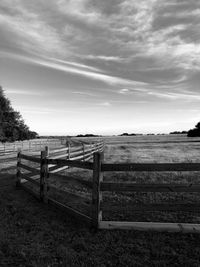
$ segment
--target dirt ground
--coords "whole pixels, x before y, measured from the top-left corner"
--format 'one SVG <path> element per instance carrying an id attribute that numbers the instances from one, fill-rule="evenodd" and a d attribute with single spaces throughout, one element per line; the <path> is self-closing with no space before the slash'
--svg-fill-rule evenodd
<path id="1" fill-rule="evenodd" d="M 95 233 L 68 216 L 37 201 L 30 195 L 20 189 L 15 189 L 14 178 L 13 174 L 4 173 L 0 173 L 0 267 L 9 266 L 44 267 L 65 266 L 122 266 L 200 266 L 200 248 L 199 235 L 183 234 L 175 233 L 177 234 L 129 231 L 99 231 Z"/>

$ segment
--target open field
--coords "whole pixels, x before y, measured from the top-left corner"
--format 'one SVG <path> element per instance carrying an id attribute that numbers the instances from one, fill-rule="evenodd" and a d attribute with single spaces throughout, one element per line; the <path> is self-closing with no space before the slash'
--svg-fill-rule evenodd
<path id="1" fill-rule="evenodd" d="M 68 216 L 39 203 L 22 190 L 16 190 L 13 186 L 14 180 L 11 174 L 1 173 L 0 218 L 0 252 L 1 266 L 105 266 L 200 266 L 200 254 L 199 235 L 177 233 L 177 234 L 130 231 L 100 231 L 96 233 L 91 232 Z M 108 138 L 105 153 L 105 162 L 200 162 L 199 152 L 200 142 L 192 138 L 196 142 L 186 142 L 185 138 L 181 142 L 181 137 L 174 137 L 180 141 L 170 139 L 170 144 L 165 141 L 164 136 L 160 136 L 164 142 L 153 140 L 149 143 L 148 138 L 153 138 L 149 135 L 144 142 L 144 137 L 137 137 L 137 142 L 132 143 L 135 137 Z M 129 210 L 130 207 L 137 204 L 169 202 L 173 204 L 180 200 L 189 203 L 200 203 L 199 193 L 137 193 L 103 193 L 104 205 L 103 219 L 146 221 L 200 222 L 200 216 L 198 212 L 186 213 L 160 212 L 148 212 Z M 200 183 L 200 173 L 196 172 L 186 173 L 177 172 L 173 173 L 128 173 L 112 173 L 104 173 L 104 181 L 133 181 L 137 183 L 178 182 Z M 66 179 L 51 175 L 50 179 L 51 183 L 72 193 L 71 197 L 63 200 L 76 206 L 81 203 L 73 196 L 73 192 L 78 193 L 90 201 L 90 193 L 82 187 L 78 187 L 74 184 L 69 183 Z M 92 176 L 92 172 L 75 168 L 70 168 L 64 172 L 71 176 L 77 176 L 87 180 Z M 113 208 L 112 213 L 106 211 L 106 207 Z M 63 198 L 62 194 L 57 194 L 57 198 Z"/>
<path id="2" fill-rule="evenodd" d="M 126 136 L 109 136 L 97 137 L 83 138 L 79 137 L 75 137 L 72 139 L 81 141 L 95 141 L 100 139 L 105 141 L 107 145 L 108 144 L 120 144 L 124 143 L 128 144 L 139 143 L 168 143 L 175 142 L 173 143 L 194 142 L 199 142 L 200 140 L 200 138 L 198 137 L 188 137 L 184 134 L 180 134 L 176 135 L 174 134 L 172 135 L 146 135 Z"/>

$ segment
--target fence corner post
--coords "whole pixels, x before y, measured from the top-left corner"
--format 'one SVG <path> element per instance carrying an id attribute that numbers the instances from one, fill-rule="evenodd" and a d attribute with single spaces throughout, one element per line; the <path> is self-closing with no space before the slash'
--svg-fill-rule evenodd
<path id="1" fill-rule="evenodd" d="M 20 166 L 21 160 L 21 149 L 18 149 L 17 156 L 17 166 L 16 181 L 16 187 L 20 187 L 21 183 L 21 170 Z"/>
<path id="2" fill-rule="evenodd" d="M 101 166 L 103 158 L 103 154 L 98 152 L 95 152 L 93 155 L 93 178 L 92 197 L 92 229 L 93 227 L 96 231 L 99 227 L 99 223 L 102 219 L 101 203 L 102 199 L 102 194 L 100 189 L 100 185 L 103 179 L 103 174 L 101 170 Z"/>
<path id="3" fill-rule="evenodd" d="M 48 190 L 48 176 L 49 178 L 48 163 L 47 161 L 48 157 L 48 147 L 46 146 L 44 151 L 41 151 L 41 157 L 40 174 L 40 200 L 45 203 L 48 203 L 48 194 L 47 196 Z"/>

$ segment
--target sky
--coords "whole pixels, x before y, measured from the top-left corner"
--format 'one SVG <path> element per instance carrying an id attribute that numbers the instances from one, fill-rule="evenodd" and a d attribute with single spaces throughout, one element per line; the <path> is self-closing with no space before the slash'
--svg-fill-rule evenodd
<path id="1" fill-rule="evenodd" d="M 192 129 L 200 119 L 200 1 L 195 0 L 69 0 L 0 0 L 0 83 L 15 110 L 20 111 L 28 127 L 42 135 L 72 135 L 89 133 L 111 135 L 125 132 L 134 133 L 167 133 L 171 131 Z"/>

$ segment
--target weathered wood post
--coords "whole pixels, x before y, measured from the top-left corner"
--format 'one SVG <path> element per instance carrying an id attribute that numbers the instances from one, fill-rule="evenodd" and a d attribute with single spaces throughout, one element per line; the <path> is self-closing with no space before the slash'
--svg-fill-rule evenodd
<path id="1" fill-rule="evenodd" d="M 21 160 L 21 151 L 22 150 L 18 149 L 17 158 L 17 167 L 16 182 L 16 187 L 20 187 L 21 181 L 21 170 L 20 166 Z"/>
<path id="2" fill-rule="evenodd" d="M 70 161 L 70 142 L 69 141 L 67 142 L 68 148 L 68 158 Z"/>
<path id="3" fill-rule="evenodd" d="M 83 161 L 85 161 L 85 147 L 83 142 L 82 144 L 83 156 Z"/>
<path id="4" fill-rule="evenodd" d="M 103 180 L 103 174 L 101 171 L 101 166 L 103 158 L 103 154 L 98 152 L 97 152 L 93 154 L 93 179 L 92 198 L 92 229 L 93 227 L 96 231 L 98 229 L 99 225 L 99 223 L 102 219 L 102 212 L 100 206 L 102 199 L 102 194 L 100 190 L 100 185 Z"/>
<path id="5" fill-rule="evenodd" d="M 40 174 L 40 200 L 45 203 L 48 203 L 48 194 L 47 196 L 48 190 L 48 176 L 49 178 L 48 163 L 47 161 L 48 157 L 48 147 L 46 146 L 44 151 L 41 151 L 41 157 Z"/>
<path id="6" fill-rule="evenodd" d="M 6 153 L 6 143 L 4 143 L 4 156 Z"/>
<path id="7" fill-rule="evenodd" d="M 105 147 L 105 144 L 102 140 L 101 144 L 101 148 L 100 151 L 103 152 Z"/>

